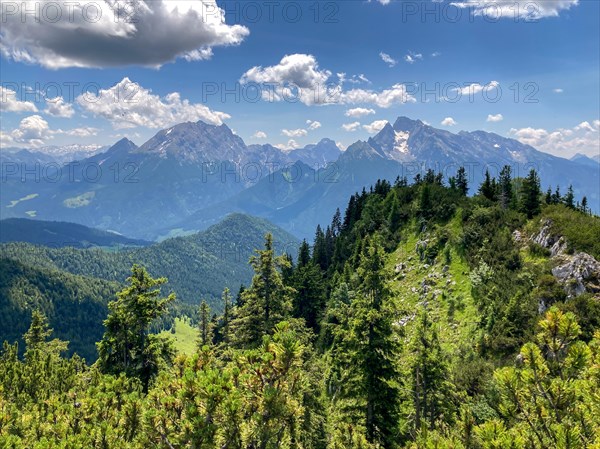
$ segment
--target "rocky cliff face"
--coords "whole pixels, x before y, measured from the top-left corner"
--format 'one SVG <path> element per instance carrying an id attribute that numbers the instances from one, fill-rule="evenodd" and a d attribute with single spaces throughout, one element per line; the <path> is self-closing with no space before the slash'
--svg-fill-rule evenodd
<path id="1" fill-rule="evenodd" d="M 565 255 L 561 255 L 556 258 L 559 265 L 552 269 L 552 274 L 564 285 L 569 296 L 577 296 L 585 292 L 600 293 L 600 263 L 593 257 L 586 253 L 580 252 L 571 256 Z"/>
<path id="2" fill-rule="evenodd" d="M 564 286 L 565 290 L 570 298 L 581 295 L 586 292 L 595 293 L 600 293 L 600 262 L 590 255 L 584 252 L 576 252 L 569 255 L 567 242 L 563 236 L 557 235 L 552 231 L 552 222 L 546 219 L 542 224 L 540 231 L 529 239 L 531 241 L 549 250 L 554 266 L 552 273 L 555 278 Z M 517 240 L 522 239 L 522 234 L 514 236 Z"/>

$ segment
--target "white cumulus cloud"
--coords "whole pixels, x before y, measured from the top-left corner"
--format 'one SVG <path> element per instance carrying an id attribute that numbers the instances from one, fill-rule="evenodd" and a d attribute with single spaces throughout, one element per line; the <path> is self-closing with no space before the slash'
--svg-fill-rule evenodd
<path id="1" fill-rule="evenodd" d="M 127 1 L 102 0 L 87 2 L 25 0 L 18 2 L 2 1 L 2 33 L 0 37 L 0 50 L 5 57 L 16 61 L 39 64 L 50 69 L 70 67 L 111 67 L 135 65 L 157 67 L 179 58 L 190 60 L 206 59 L 211 56 L 213 47 L 240 44 L 250 32 L 246 27 L 239 25 L 229 25 L 225 23 L 225 14 L 215 0 L 188 1 L 184 0 L 149 0 Z M 24 21 L 22 11 L 31 12 Z"/>
<path id="2" fill-rule="evenodd" d="M 115 129 L 142 127 L 154 129 L 159 128 L 166 128 L 182 122 L 203 120 L 208 123 L 219 125 L 231 116 L 223 112 L 214 111 L 202 104 L 191 103 L 186 99 L 182 99 L 179 93 L 175 92 L 168 94 L 162 98 L 126 77 L 120 82 L 110 88 L 101 90 L 97 93 L 86 93 L 79 96 L 76 101 L 83 109 L 97 116 L 102 117 L 110 121 Z"/>
<path id="3" fill-rule="evenodd" d="M 16 145 L 34 148 L 43 146 L 56 135 L 64 135 L 82 138 L 94 136 L 98 134 L 98 129 L 90 127 L 83 127 L 66 130 L 59 129 L 53 130 L 45 119 L 39 115 L 35 114 L 24 118 L 20 122 L 17 128 L 8 133 L 0 132 L 0 136 L 3 145 Z"/>
<path id="4" fill-rule="evenodd" d="M 485 90 L 486 92 L 496 88 L 501 84 L 497 81 L 492 81 L 485 85 L 478 83 L 473 83 L 468 85 L 461 88 L 453 88 L 452 90 L 466 96 L 470 96 L 475 95 L 484 91 Z"/>
<path id="5" fill-rule="evenodd" d="M 494 122 L 499 122 L 504 120 L 504 118 L 502 114 L 497 114 L 495 115 L 489 114 L 486 121 L 489 122 L 496 123 Z"/>
<path id="6" fill-rule="evenodd" d="M 252 137 L 256 139 L 265 139 L 267 138 L 267 134 L 265 132 L 261 131 L 257 131 Z"/>
<path id="7" fill-rule="evenodd" d="M 342 125 L 342 127 L 345 131 L 349 132 L 353 132 L 359 129 L 361 124 L 360 122 L 356 121 L 357 122 L 347 123 Z"/>
<path id="8" fill-rule="evenodd" d="M 306 129 L 296 129 L 290 130 L 286 129 L 282 129 L 282 134 L 288 137 L 296 137 L 294 138 L 302 137 L 306 136 L 308 133 Z"/>
<path id="9" fill-rule="evenodd" d="M 373 134 L 378 132 L 385 127 L 388 122 L 389 121 L 383 120 L 378 120 L 371 123 L 372 124 L 363 125 L 363 127 L 368 133 Z"/>
<path id="10" fill-rule="evenodd" d="M 1 86 L 0 87 L 0 110 L 4 112 L 39 112 L 36 106 L 33 102 L 27 101 L 22 101 L 17 98 L 17 94 L 14 90 Z"/>
<path id="11" fill-rule="evenodd" d="M 308 126 L 308 130 L 315 130 L 322 127 L 322 125 L 321 123 L 317 121 L 307 120 L 306 123 Z"/>
<path id="12" fill-rule="evenodd" d="M 10 133 L 10 138 L 16 143 L 24 144 L 29 146 L 36 147 L 43 145 L 48 138 L 51 138 L 51 134 L 49 125 L 47 121 L 39 115 L 33 115 L 23 118 L 21 121 L 18 128 L 14 130 Z"/>
<path id="13" fill-rule="evenodd" d="M 345 91 L 339 81 L 341 79 L 346 80 L 345 75 L 341 74 L 336 74 L 336 83 L 329 82 L 331 71 L 320 68 L 315 56 L 304 54 L 285 55 L 277 65 L 264 67 L 258 66 L 251 68 L 240 79 L 241 84 L 256 83 L 261 85 L 263 100 L 271 102 L 287 101 L 294 103 L 298 101 L 306 105 L 341 104 L 372 104 L 384 108 L 388 108 L 394 105 L 417 101 L 407 91 L 404 84 L 395 84 L 390 88 L 379 91 L 357 88 Z"/>
<path id="14" fill-rule="evenodd" d="M 593 120 L 592 122 L 586 121 L 570 128 L 559 128 L 555 130 L 547 130 L 543 128 L 535 128 L 529 127 L 518 129 L 514 128 L 510 130 L 510 134 L 519 141 L 525 144 L 530 145 L 539 150 L 561 157 L 569 158 L 579 153 L 592 157 L 600 155 L 600 120 Z"/>
<path id="15" fill-rule="evenodd" d="M 52 99 L 46 98 L 46 108 L 44 111 L 45 113 L 55 117 L 69 118 L 73 116 L 75 112 L 73 108 L 72 104 L 65 102 L 63 97 L 59 97 L 51 98 Z"/>
<path id="16" fill-rule="evenodd" d="M 340 101 L 344 104 L 373 104 L 382 108 L 388 108 L 394 105 L 399 104 L 412 103 L 416 102 L 415 97 L 408 93 L 404 84 L 395 84 L 390 88 L 379 92 L 372 90 L 354 89 L 340 93 Z"/>
<path id="17" fill-rule="evenodd" d="M 443 126 L 447 126 L 449 127 L 457 125 L 457 122 L 451 117 L 446 117 L 445 119 L 441 121 L 441 125 Z"/>
<path id="18" fill-rule="evenodd" d="M 371 115 L 375 114 L 375 110 L 368 108 L 363 108 L 357 107 L 359 108 L 354 108 L 346 110 L 345 115 L 345 116 L 350 117 L 357 118 L 369 115 Z"/>

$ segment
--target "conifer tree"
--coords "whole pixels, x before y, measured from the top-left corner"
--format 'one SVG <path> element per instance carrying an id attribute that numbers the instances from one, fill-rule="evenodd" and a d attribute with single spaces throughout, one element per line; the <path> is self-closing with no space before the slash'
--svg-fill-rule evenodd
<path id="1" fill-rule="evenodd" d="M 230 340 L 230 327 L 232 316 L 232 301 L 230 291 L 226 286 L 222 294 L 223 308 L 223 314 L 221 328 L 221 335 L 222 341 L 228 344 Z"/>
<path id="2" fill-rule="evenodd" d="M 551 188 L 549 186 L 545 196 L 545 202 L 548 206 L 549 205 L 553 204 L 553 198 Z"/>
<path id="3" fill-rule="evenodd" d="M 457 174 L 455 179 L 456 185 L 456 187 L 461 194 L 461 195 L 466 197 L 468 194 L 468 179 L 467 174 L 465 168 L 462 166 L 458 169 Z"/>
<path id="4" fill-rule="evenodd" d="M 557 185 L 556 189 L 552 197 L 552 204 L 557 205 L 555 204 L 560 204 L 562 200 L 562 197 L 560 191 L 560 186 Z"/>
<path id="5" fill-rule="evenodd" d="M 486 169 L 485 178 L 483 182 L 480 187 L 479 192 L 483 197 L 491 201 L 496 201 L 496 196 L 495 179 L 492 179 L 490 174 L 488 169 L 487 171 Z"/>
<path id="6" fill-rule="evenodd" d="M 419 318 L 411 347 L 414 357 L 411 367 L 412 382 L 409 388 L 413 395 L 414 419 L 414 427 L 416 432 L 420 431 L 423 425 L 431 429 L 438 419 L 445 418 L 448 423 L 451 419 L 453 404 L 453 388 L 449 380 L 449 372 L 446 357 L 441 347 L 437 332 L 426 311 L 422 311 Z"/>
<path id="7" fill-rule="evenodd" d="M 30 327 L 23 337 L 26 345 L 26 358 L 30 357 L 34 352 L 39 351 L 46 354 L 52 354 L 57 356 L 62 352 L 67 350 L 68 342 L 57 339 L 50 341 L 48 339 L 54 330 L 49 327 L 47 316 L 40 310 L 36 309 L 32 311 L 32 317 Z"/>
<path id="8" fill-rule="evenodd" d="M 33 350 L 39 348 L 41 344 L 45 343 L 47 339 L 52 333 L 52 329 L 49 330 L 48 321 L 44 313 L 37 309 L 32 311 L 31 325 L 23 337 L 26 345 L 26 350 Z"/>
<path id="9" fill-rule="evenodd" d="M 316 264 L 324 271 L 326 271 L 328 266 L 327 261 L 327 247 L 326 236 L 321 227 L 317 225 L 313 248 L 313 259 Z"/>
<path id="10" fill-rule="evenodd" d="M 281 256 L 276 257 L 274 254 L 272 234 L 267 234 L 265 238 L 265 249 L 256 251 L 256 255 L 251 257 L 250 263 L 255 273 L 250 287 L 242 292 L 241 299 L 242 304 L 238 307 L 235 319 L 231 322 L 232 333 L 231 337 L 236 346 L 246 348 L 255 347 L 261 344 L 263 336 L 271 334 L 276 324 L 289 316 L 291 309 L 291 297 L 293 293 L 293 289 L 284 285 L 281 269 L 288 265 L 288 260 Z"/>
<path id="11" fill-rule="evenodd" d="M 108 318 L 104 321 L 105 331 L 103 338 L 97 345 L 99 354 L 98 365 L 103 372 L 114 374 L 123 373 L 141 380 L 144 390 L 147 391 L 150 381 L 158 372 L 160 366 L 172 359 L 174 352 L 171 341 L 160 336 L 150 334 L 149 329 L 152 322 L 163 315 L 167 310 L 168 304 L 175 300 L 175 294 L 171 294 L 165 298 L 160 298 L 160 287 L 167 282 L 166 278 L 153 279 L 142 266 L 134 265 L 132 269 L 132 274 L 127 280 L 130 284 L 117 294 L 117 299 L 110 302 Z"/>
<path id="12" fill-rule="evenodd" d="M 540 213 L 541 209 L 541 195 L 540 180 L 536 171 L 533 168 L 529 173 L 527 177 L 523 179 L 521 187 L 521 199 L 520 210 L 530 218 Z"/>
<path id="13" fill-rule="evenodd" d="M 210 308 L 204 299 L 202 301 L 200 307 L 199 337 L 198 345 L 201 348 L 207 345 L 210 345 L 212 341 L 212 333 L 210 315 Z"/>
<path id="14" fill-rule="evenodd" d="M 332 232 L 334 236 L 335 237 L 336 237 L 341 233 L 342 227 L 342 222 L 341 213 L 339 208 L 337 208 L 332 220 L 331 227 Z"/>
<path id="15" fill-rule="evenodd" d="M 512 179 L 512 171 L 510 166 L 506 164 L 502 169 L 499 176 L 498 186 L 500 203 L 503 209 L 509 208 L 512 203 L 514 199 Z"/>
<path id="16" fill-rule="evenodd" d="M 367 238 L 357 271 L 356 295 L 350 306 L 349 315 L 340 335 L 344 337 L 337 360 L 346 366 L 345 378 L 339 379 L 340 399 L 356 404 L 349 408 L 350 419 L 354 419 L 350 410 L 354 409 L 362 417 L 361 421 L 364 425 L 367 441 L 387 449 L 398 447 L 399 392 L 393 381 L 398 378 L 397 360 L 399 345 L 393 326 L 393 305 L 384 270 L 384 253 L 380 244 Z"/>
<path id="17" fill-rule="evenodd" d="M 588 212 L 588 201 L 586 196 L 584 196 L 581 202 L 581 211 L 585 214 L 589 213 Z"/>
<path id="18" fill-rule="evenodd" d="M 429 184 L 423 184 L 420 191 L 419 206 L 419 215 L 426 220 L 433 216 L 433 203 L 431 197 L 431 188 Z"/>
<path id="19" fill-rule="evenodd" d="M 571 184 L 568 189 L 567 193 L 564 198 L 563 201 L 566 206 L 571 209 L 575 209 L 574 198 L 574 194 L 573 187 Z"/>
<path id="20" fill-rule="evenodd" d="M 307 242 L 304 240 L 300 247 L 297 266 L 292 279 L 292 285 L 295 290 L 293 304 L 293 313 L 294 317 L 305 319 L 306 326 L 310 328 L 318 335 L 320 328 L 320 323 L 325 306 L 326 295 L 325 284 L 322 273 L 318 266 L 311 259 Z"/>
<path id="21" fill-rule="evenodd" d="M 392 195 L 392 199 L 389 213 L 387 223 L 388 221 L 388 227 L 392 233 L 398 230 L 401 224 L 402 217 L 402 213 L 399 202 L 398 195 L 393 191 L 389 194 Z"/>

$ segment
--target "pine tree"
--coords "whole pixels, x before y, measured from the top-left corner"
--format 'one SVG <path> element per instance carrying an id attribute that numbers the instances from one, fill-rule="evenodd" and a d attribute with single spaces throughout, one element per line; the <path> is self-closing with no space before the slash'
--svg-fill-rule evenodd
<path id="1" fill-rule="evenodd" d="M 557 185 L 556 189 L 552 197 L 552 204 L 557 205 L 555 204 L 560 204 L 562 200 L 562 197 L 560 191 L 560 186 Z"/>
<path id="2" fill-rule="evenodd" d="M 304 319 L 307 327 L 311 328 L 316 334 L 319 334 L 320 328 L 320 323 L 325 306 L 326 296 L 325 284 L 321 270 L 310 258 L 307 241 L 303 241 L 299 251 L 298 264 L 292 279 L 292 285 L 295 290 L 293 304 L 293 316 Z"/>
<path id="3" fill-rule="evenodd" d="M 479 194 L 485 198 L 491 201 L 496 201 L 496 196 L 495 179 L 492 179 L 488 169 L 486 170 L 484 182 L 481 185 L 479 189 Z"/>
<path id="4" fill-rule="evenodd" d="M 444 419 L 450 423 L 453 410 L 453 388 L 449 380 L 449 371 L 446 358 L 440 344 L 437 332 L 426 311 L 421 311 L 411 348 L 414 356 L 411 366 L 411 384 L 409 389 L 413 395 L 413 404 L 415 412 L 414 423 L 415 432 L 419 431 L 425 423 L 431 430 L 438 419 Z"/>
<path id="5" fill-rule="evenodd" d="M 588 201 L 586 196 L 584 196 L 581 202 L 581 211 L 585 214 L 589 213 L 588 212 Z"/>
<path id="6" fill-rule="evenodd" d="M 510 166 L 506 165 L 502 169 L 499 176 L 498 186 L 499 196 L 501 206 L 505 209 L 509 208 L 514 199 L 512 179 L 512 171 Z"/>
<path id="7" fill-rule="evenodd" d="M 468 194 L 468 179 L 465 168 L 462 166 L 458 169 L 456 179 L 456 186 L 461 195 L 466 197 Z"/>
<path id="8" fill-rule="evenodd" d="M 341 232 L 342 228 L 342 222 L 341 213 L 339 208 L 337 208 L 332 220 L 331 227 L 334 237 L 338 237 Z"/>
<path id="9" fill-rule="evenodd" d="M 398 196 L 393 190 L 391 194 L 393 196 L 392 199 L 389 213 L 387 223 L 388 221 L 388 227 L 391 232 L 397 231 L 400 227 L 402 220 L 402 213 Z"/>
<path id="10" fill-rule="evenodd" d="M 553 203 L 551 187 L 548 187 L 548 189 L 545 196 L 545 203 L 548 205 L 554 204 Z"/>
<path id="11" fill-rule="evenodd" d="M 200 349 L 201 348 L 212 343 L 212 333 L 210 315 L 210 308 L 204 299 L 202 301 L 200 306 L 199 337 L 198 345 Z"/>
<path id="12" fill-rule="evenodd" d="M 427 184 L 432 184 L 432 185 L 436 183 L 436 175 L 433 169 L 428 169 L 424 177 L 424 182 Z"/>
<path id="13" fill-rule="evenodd" d="M 326 236 L 321 227 L 317 225 L 313 247 L 313 261 L 324 271 L 326 271 L 328 267 L 327 258 L 327 247 Z"/>
<path id="14" fill-rule="evenodd" d="M 66 351 L 68 346 L 68 342 L 57 339 L 50 341 L 48 339 L 54 330 L 49 327 L 47 316 L 41 311 L 36 309 L 32 311 L 31 325 L 23 337 L 26 345 L 26 358 L 29 358 L 34 352 L 39 351 L 46 354 L 52 354 L 57 356 L 62 352 Z"/>
<path id="15" fill-rule="evenodd" d="M 255 273 L 250 287 L 242 292 L 241 297 L 242 306 L 238 307 L 235 319 L 231 323 L 232 333 L 231 337 L 236 346 L 246 348 L 255 347 L 261 344 L 263 336 L 271 334 L 276 324 L 289 316 L 291 309 L 291 297 L 293 293 L 293 289 L 284 285 L 280 270 L 288 264 L 287 259 L 281 256 L 277 257 L 274 254 L 272 234 L 267 234 L 265 238 L 265 249 L 256 251 L 257 254 L 250 259 L 250 263 Z"/>
<path id="16" fill-rule="evenodd" d="M 426 220 L 427 220 L 433 216 L 433 203 L 431 197 L 431 188 L 429 184 L 423 184 L 420 189 L 419 208 L 419 215 Z"/>
<path id="17" fill-rule="evenodd" d="M 345 367 L 346 379 L 340 379 L 339 386 L 341 390 L 340 399 L 355 403 L 364 421 L 366 438 L 370 443 L 379 444 L 384 448 L 396 448 L 398 443 L 399 392 L 393 382 L 398 377 L 397 360 L 399 345 L 393 326 L 393 300 L 387 285 L 387 278 L 384 271 L 385 260 L 383 250 L 380 244 L 367 238 L 357 271 L 356 297 L 351 304 L 346 323 L 347 329 L 342 329 L 339 334 L 344 338 L 338 359 Z"/>
<path id="18" fill-rule="evenodd" d="M 222 294 L 223 309 L 223 313 L 221 327 L 221 333 L 222 341 L 226 344 L 228 344 L 230 340 L 230 327 L 232 316 L 232 301 L 230 291 L 226 286 Z"/>
<path id="19" fill-rule="evenodd" d="M 304 239 L 301 244 L 300 249 L 299 247 L 298 260 L 297 267 L 299 268 L 308 265 L 311 260 L 310 251 L 310 247 L 306 240 L 307 239 Z"/>
<path id="20" fill-rule="evenodd" d="M 167 282 L 166 278 L 153 279 L 142 266 L 134 265 L 132 269 L 132 274 L 127 280 L 130 284 L 117 294 L 117 299 L 110 302 L 108 306 L 110 311 L 108 317 L 104 322 L 105 332 L 101 341 L 97 344 L 99 356 L 98 363 L 101 370 L 106 373 L 116 374 L 121 373 L 140 379 L 146 392 L 150 382 L 158 372 L 161 365 L 170 362 L 174 353 L 171 341 L 157 335 L 150 334 L 149 329 L 152 322 L 164 315 L 167 310 L 168 304 L 175 300 L 175 295 L 171 294 L 165 298 L 160 298 L 160 286 Z"/>
<path id="21" fill-rule="evenodd" d="M 563 200 L 563 202 L 567 207 L 571 209 L 575 209 L 574 198 L 574 194 L 573 187 L 574 186 L 570 185 L 566 194 Z"/>
<path id="22" fill-rule="evenodd" d="M 521 199 L 520 210 L 527 215 L 528 219 L 534 216 L 539 214 L 541 210 L 541 195 L 540 180 L 536 171 L 532 169 L 527 177 L 523 179 L 521 187 Z"/>
<path id="23" fill-rule="evenodd" d="M 26 350 L 33 350 L 39 348 L 47 339 L 52 334 L 52 329 L 49 329 L 47 318 L 44 313 L 37 309 L 32 311 L 31 325 L 23 337 L 26 345 Z"/>

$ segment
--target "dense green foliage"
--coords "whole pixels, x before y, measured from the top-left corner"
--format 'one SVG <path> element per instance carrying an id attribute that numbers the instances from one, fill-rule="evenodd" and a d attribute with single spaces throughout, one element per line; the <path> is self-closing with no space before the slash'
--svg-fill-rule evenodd
<path id="1" fill-rule="evenodd" d="M 90 361 L 94 361 L 96 357 L 95 343 L 100 340 L 103 332 L 102 322 L 108 312 L 107 303 L 114 295 L 118 289 L 118 284 L 97 279 L 74 275 L 50 269 L 30 267 L 10 259 L 0 259 L 0 338 L 12 342 L 19 341 L 21 349 L 23 348 L 21 337 L 27 330 L 31 322 L 31 309 L 43 310 L 59 339 L 70 341 L 68 354 L 76 353 Z"/>
<path id="2" fill-rule="evenodd" d="M 588 223 L 595 228 L 599 219 L 561 196 L 558 204 L 543 197 L 535 171 L 524 180 L 513 180 L 505 167 L 497 181 L 489 175 L 475 197 L 469 199 L 464 173 L 457 173 L 445 187 L 441 176 L 431 171 L 409 183 L 404 179 L 382 182 L 351 197 L 345 214 L 336 213 L 330 225 L 317 230 L 312 248 L 304 241 L 296 258 L 278 254 L 270 234 L 249 262 L 253 280 L 234 297 L 225 289 L 218 315 L 211 316 L 209 305 L 198 299 L 196 348 L 193 354 L 173 356 L 165 334 L 153 335 L 152 323 L 167 316 L 170 297 L 162 298 L 160 287 L 166 279 L 152 279 L 144 269 L 135 265 L 127 284 L 111 304 L 97 362 L 88 367 L 77 357 L 61 357 L 66 342 L 52 339 L 43 314 L 34 311 L 24 356 L 19 358 L 17 348 L 5 343 L 0 360 L 0 446 L 11 448 L 86 448 L 359 449 L 442 448 L 463 449 L 600 449 L 600 296 L 592 291 L 571 299 L 551 273 L 553 263 L 548 250 L 525 240 L 551 218 L 555 231 L 569 238 L 571 223 Z M 584 235 L 571 244 L 574 250 L 595 254 L 595 241 Z"/>
<path id="3" fill-rule="evenodd" d="M 175 238 L 144 248 L 115 251 L 107 251 L 100 249 L 52 248 L 21 243 L 0 244 L 0 257 L 17 260 L 28 266 L 42 267 L 121 283 L 128 275 L 132 265 L 138 263 L 142 265 L 155 275 L 161 274 L 169 278 L 169 284 L 181 302 L 197 304 L 203 297 L 215 311 L 221 309 L 220 298 L 221 292 L 226 285 L 235 292 L 242 283 L 248 284 L 252 276 L 252 271 L 247 262 L 254 249 L 261 246 L 264 235 L 268 232 L 273 233 L 279 252 L 295 253 L 297 249 L 297 240 L 286 232 L 261 219 L 234 213 L 218 224 L 200 233 L 185 237 Z"/>

